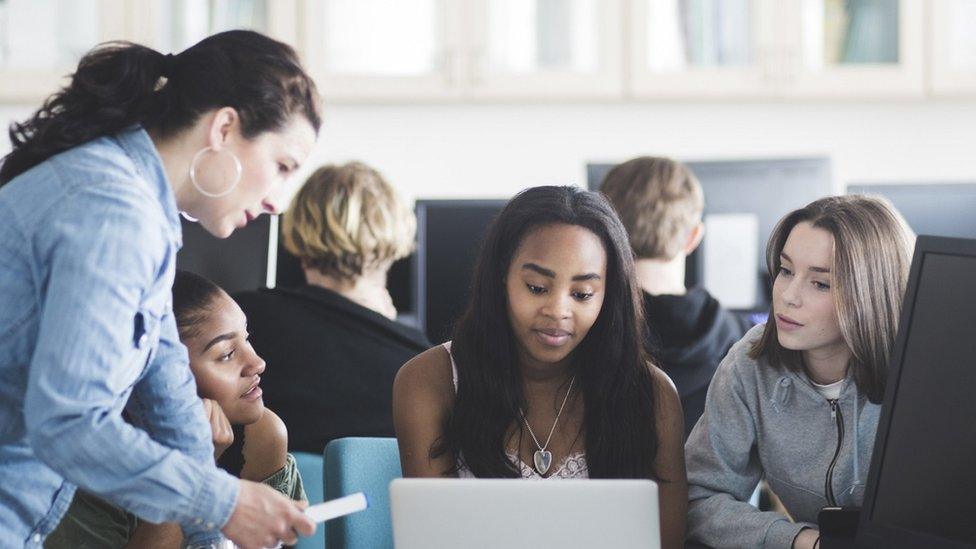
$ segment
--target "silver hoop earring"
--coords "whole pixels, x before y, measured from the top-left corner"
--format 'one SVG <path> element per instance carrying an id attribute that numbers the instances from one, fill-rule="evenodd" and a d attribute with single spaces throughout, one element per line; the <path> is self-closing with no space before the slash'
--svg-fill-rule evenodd
<path id="1" fill-rule="evenodd" d="M 211 147 L 207 146 L 196 153 L 192 160 L 189 172 L 189 176 L 191 183 L 198 192 L 203 195 L 212 198 L 219 198 L 230 194 L 240 182 L 242 174 L 242 166 L 238 158 L 233 153 L 228 150 L 216 151 Z M 223 191 L 218 193 L 214 193 L 203 189 L 196 179 L 196 165 L 201 156 L 208 151 L 212 151 L 219 154 L 222 152 L 229 154 L 233 162 L 235 170 L 235 177 L 230 187 Z"/>
<path id="2" fill-rule="evenodd" d="M 189 222 L 196 223 L 200 220 L 198 219 L 193 217 L 183 211 L 179 211 L 180 215 Z"/>

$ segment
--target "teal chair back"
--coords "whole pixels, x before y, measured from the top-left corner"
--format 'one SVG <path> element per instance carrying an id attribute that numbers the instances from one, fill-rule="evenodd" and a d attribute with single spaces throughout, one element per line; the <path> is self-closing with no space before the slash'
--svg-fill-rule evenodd
<path id="1" fill-rule="evenodd" d="M 376 549 L 393 548 L 392 524 L 390 510 L 389 485 L 391 481 L 402 476 L 397 443 L 395 438 L 342 438 L 330 442 L 325 449 L 325 499 L 333 499 L 361 491 L 366 494 L 369 505 L 368 510 L 326 522 L 327 549 Z"/>
<path id="2" fill-rule="evenodd" d="M 323 466 L 324 462 L 323 455 L 303 452 L 293 452 L 310 505 L 324 502 L 324 483 Z M 298 549 L 325 549 L 325 530 L 324 525 L 318 524 L 315 535 L 311 537 L 299 537 L 299 542 L 294 546 Z"/>

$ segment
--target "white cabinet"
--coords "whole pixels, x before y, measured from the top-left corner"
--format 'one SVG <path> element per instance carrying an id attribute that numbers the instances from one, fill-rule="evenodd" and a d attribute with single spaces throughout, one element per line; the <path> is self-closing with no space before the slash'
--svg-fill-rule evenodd
<path id="1" fill-rule="evenodd" d="M 620 98 L 623 88 L 622 53 L 625 35 L 620 30 L 623 2 L 619 0 L 477 0 L 472 3 L 468 18 L 470 31 L 463 34 L 469 38 L 466 45 L 468 64 L 467 94 L 472 97 L 498 99 L 515 98 L 543 98 L 553 100 L 577 98 Z"/>
<path id="2" fill-rule="evenodd" d="M 458 0 L 303 0 L 302 5 L 302 32 L 306 66 L 312 74 L 327 101 L 341 100 L 362 101 L 390 99 L 439 99 L 460 97 L 460 81 L 462 73 L 460 51 L 460 12 Z"/>
<path id="3" fill-rule="evenodd" d="M 297 0 L 141 0 L 133 20 L 134 32 L 139 41 L 165 53 L 178 53 L 212 34 L 231 29 L 246 29 L 258 31 L 291 44 L 296 44 Z"/>
<path id="4" fill-rule="evenodd" d="M 297 0 L 0 0 L 0 101 L 37 103 L 68 82 L 65 77 L 74 71 L 80 58 L 94 45 L 111 40 L 128 40 L 144 44 L 165 53 L 177 53 L 211 34 L 234 28 L 245 28 L 260 31 L 293 45 L 297 43 Z"/>
<path id="5" fill-rule="evenodd" d="M 133 0 L 0 0 L 0 101 L 38 102 L 62 85 L 82 54 L 98 42 L 113 39 L 132 39 L 164 52 L 178 52 L 208 35 L 231 28 L 252 28 L 295 46 L 328 102 L 669 99 L 905 98 L 976 93 L 976 33 L 970 28 L 976 17 L 975 0 Z"/>
<path id="6" fill-rule="evenodd" d="M 488 98 L 500 98 L 619 97 L 622 90 L 621 53 L 623 37 L 619 30 L 621 0 L 304 0 L 303 31 L 307 63 L 329 101 Z"/>
<path id="7" fill-rule="evenodd" d="M 826 98 L 922 97 L 924 93 L 925 4 L 923 0 L 783 0 L 792 4 L 789 18 L 785 20 L 788 40 L 783 46 L 790 56 L 789 93 L 795 96 Z"/>
<path id="8" fill-rule="evenodd" d="M 123 0 L 0 0 L 0 100 L 33 102 L 48 95 L 67 82 L 65 77 L 73 71 L 83 54 L 96 44 L 107 40 L 132 38 L 128 31 L 131 12 Z"/>
<path id="9" fill-rule="evenodd" d="M 932 40 L 931 56 L 929 60 L 930 72 L 929 92 L 935 95 L 941 96 L 960 95 L 976 95 L 976 31 L 973 26 L 976 21 L 976 0 L 933 0 L 932 6 L 930 35 Z"/>
<path id="10" fill-rule="evenodd" d="M 925 5 L 922 0 L 631 0 L 631 87 L 635 97 L 800 97 L 819 98 L 844 97 L 920 97 L 924 92 L 924 25 Z"/>
<path id="11" fill-rule="evenodd" d="M 776 0 L 631 0 L 629 17 L 630 45 L 630 92 L 636 98 L 747 97 L 769 94 L 773 86 L 771 72 L 776 61 Z"/>

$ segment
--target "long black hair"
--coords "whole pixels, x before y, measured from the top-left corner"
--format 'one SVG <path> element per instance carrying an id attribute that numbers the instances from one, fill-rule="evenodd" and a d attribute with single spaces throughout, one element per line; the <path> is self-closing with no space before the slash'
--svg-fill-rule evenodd
<path id="1" fill-rule="evenodd" d="M 0 186 L 54 155 L 93 139 L 113 134 L 139 123 L 147 130 L 155 130 L 162 137 L 169 137 L 189 127 L 203 114 L 217 108 L 231 106 L 239 113 L 243 137 L 248 138 L 284 127 L 294 113 L 301 113 L 317 131 L 321 124 L 316 87 L 302 68 L 294 51 L 290 46 L 252 31 L 234 30 L 213 35 L 176 55 L 165 55 L 150 48 L 127 42 L 110 42 L 95 47 L 82 58 L 68 86 L 50 96 L 26 122 L 10 124 L 9 135 L 13 148 L 0 166 Z"/>
<path id="2" fill-rule="evenodd" d="M 607 255 L 606 295 L 598 318 L 586 337 L 573 352 L 584 403 L 585 450 L 589 473 L 592 478 L 654 478 L 653 464 L 658 444 L 655 423 L 655 385 L 649 368 L 651 363 L 643 345 L 646 329 L 640 292 L 635 281 L 634 258 L 623 226 L 604 196 L 572 187 L 545 186 L 528 189 L 511 200 L 489 227 L 473 275 L 470 300 L 453 333 L 452 352 L 458 367 L 458 395 L 441 438 L 432 449 L 433 455 L 452 454 L 456 464 L 459 459 L 478 477 L 519 477 L 518 468 L 506 458 L 506 436 L 513 423 L 520 429 L 519 411 L 525 404 L 515 336 L 508 322 L 506 280 L 507 270 L 525 235 L 533 228 L 562 223 L 586 228 L 600 238 Z"/>
<path id="3" fill-rule="evenodd" d="M 204 277 L 188 271 L 176 270 L 172 292 L 172 304 L 174 317 L 181 340 L 199 335 L 199 324 L 207 319 L 212 312 L 211 307 L 218 296 L 225 293 L 216 283 Z"/>

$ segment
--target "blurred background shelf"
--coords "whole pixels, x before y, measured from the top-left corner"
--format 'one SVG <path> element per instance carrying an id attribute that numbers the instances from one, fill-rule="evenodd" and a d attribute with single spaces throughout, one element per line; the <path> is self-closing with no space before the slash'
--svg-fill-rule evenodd
<path id="1" fill-rule="evenodd" d="M 56 87 L 90 46 L 108 39 L 132 39 L 166 52 L 179 51 L 211 33 L 232 28 L 251 28 L 293 44 L 300 53 L 331 103 L 352 103 L 556 100 L 616 101 L 670 99 L 691 100 L 916 98 L 976 95 L 976 36 L 966 24 L 976 16 L 975 0 L 145 0 L 0 0 L 0 101 L 37 101 Z"/>

